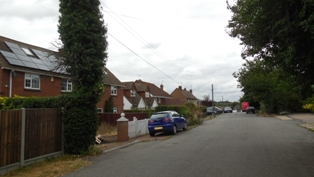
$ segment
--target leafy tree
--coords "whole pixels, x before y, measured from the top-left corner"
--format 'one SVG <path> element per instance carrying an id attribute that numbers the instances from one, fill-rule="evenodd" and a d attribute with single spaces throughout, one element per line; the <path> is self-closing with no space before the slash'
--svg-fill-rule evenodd
<path id="1" fill-rule="evenodd" d="M 201 100 L 201 105 L 206 106 L 207 107 L 212 106 L 212 101 L 210 100 L 210 96 L 208 95 L 204 95 L 203 98 L 202 102 Z"/>
<path id="2" fill-rule="evenodd" d="M 314 84 L 314 4 L 313 0 L 279 0 L 275 1 L 271 0 L 237 0 L 235 4 L 231 5 L 227 2 L 228 8 L 233 14 L 227 27 L 228 33 L 232 37 L 241 39 L 241 43 L 244 47 L 242 53 L 243 59 L 248 58 L 265 59 L 265 65 L 278 67 L 282 69 L 281 72 L 287 73 L 297 83 L 298 89 L 297 93 L 301 95 L 303 99 L 311 94 L 310 85 Z"/>
<path id="3" fill-rule="evenodd" d="M 80 154 L 86 152 L 90 146 L 94 143 L 98 120 L 96 109 L 96 104 L 99 99 L 103 89 L 103 69 L 107 56 L 106 52 L 108 43 L 107 44 L 106 37 L 107 29 L 104 25 L 104 21 L 99 8 L 100 4 L 99 0 L 74 0 L 60 0 L 59 9 L 60 13 L 58 29 L 63 46 L 63 54 L 64 59 L 62 64 L 66 67 L 66 71 L 71 77 L 74 88 L 70 96 L 71 100 L 65 105 L 65 114 L 64 118 L 65 130 L 64 140 L 65 138 L 65 152 L 72 154 Z"/>
<path id="4" fill-rule="evenodd" d="M 298 98 L 294 92 L 294 86 L 289 77 L 283 73 L 281 69 L 274 67 L 270 67 L 266 65 L 264 60 L 256 60 L 251 61 L 247 61 L 239 71 L 239 72 L 233 74 L 239 83 L 238 87 L 241 88 L 245 95 L 239 101 L 247 101 L 256 106 L 254 107 L 261 105 L 262 110 L 268 113 L 284 111 L 289 111 L 297 109 L 297 105 L 301 106 Z"/>

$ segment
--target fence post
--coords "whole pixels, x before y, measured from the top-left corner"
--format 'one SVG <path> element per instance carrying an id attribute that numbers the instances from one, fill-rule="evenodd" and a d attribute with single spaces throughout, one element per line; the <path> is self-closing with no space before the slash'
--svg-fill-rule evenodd
<path id="1" fill-rule="evenodd" d="M 148 119 L 145 118 L 145 123 L 146 127 L 145 132 L 147 135 L 149 133 L 148 128 Z"/>
<path id="2" fill-rule="evenodd" d="M 133 117 L 134 124 L 135 128 L 134 126 L 135 130 L 135 137 L 139 136 L 138 135 L 138 125 L 137 118 L 135 117 Z"/>
<path id="3" fill-rule="evenodd" d="M 121 113 L 121 119 L 120 117 L 117 121 L 117 140 L 120 142 L 129 140 L 128 131 L 128 120 L 129 119 L 125 118 L 125 114 L 123 113 Z"/>
<path id="4" fill-rule="evenodd" d="M 21 134 L 21 150 L 20 148 L 21 152 L 20 161 L 20 166 L 23 167 L 24 165 L 25 148 L 25 128 L 26 124 L 25 126 L 26 122 L 25 124 L 26 120 L 25 122 L 26 113 L 25 108 L 22 108 L 22 122 L 21 129 L 22 127 Z"/>

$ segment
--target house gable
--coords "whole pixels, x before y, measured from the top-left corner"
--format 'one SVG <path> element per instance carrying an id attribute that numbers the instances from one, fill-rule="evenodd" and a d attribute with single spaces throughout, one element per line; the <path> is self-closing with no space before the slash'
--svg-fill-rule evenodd
<path id="1" fill-rule="evenodd" d="M 123 99 L 123 109 L 126 110 L 131 110 L 133 106 L 131 102 L 130 102 L 126 96 L 124 96 Z"/>

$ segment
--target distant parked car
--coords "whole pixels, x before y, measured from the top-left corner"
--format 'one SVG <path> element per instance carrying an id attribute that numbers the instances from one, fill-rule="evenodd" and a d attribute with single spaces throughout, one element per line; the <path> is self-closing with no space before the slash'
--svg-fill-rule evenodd
<path id="1" fill-rule="evenodd" d="M 231 107 L 225 107 L 224 109 L 224 113 L 232 113 L 233 111 Z"/>
<path id="2" fill-rule="evenodd" d="M 254 114 L 255 114 L 255 108 L 252 106 L 250 106 L 246 108 L 246 114 L 250 113 L 250 112 Z"/>
<path id="3" fill-rule="evenodd" d="M 211 108 L 213 107 L 207 107 L 207 115 L 211 115 L 216 114 L 218 113 Z"/>
<path id="4" fill-rule="evenodd" d="M 187 128 L 187 123 L 185 118 L 175 111 L 160 111 L 162 112 L 157 112 L 151 115 L 151 116 L 148 122 L 148 128 L 150 136 L 154 136 L 156 132 L 169 132 L 173 134 L 177 134 L 177 130 L 181 129 L 186 130 Z"/>
<path id="5" fill-rule="evenodd" d="M 207 115 L 217 114 L 221 114 L 223 111 L 223 110 L 215 106 L 213 110 L 213 107 L 207 107 Z"/>

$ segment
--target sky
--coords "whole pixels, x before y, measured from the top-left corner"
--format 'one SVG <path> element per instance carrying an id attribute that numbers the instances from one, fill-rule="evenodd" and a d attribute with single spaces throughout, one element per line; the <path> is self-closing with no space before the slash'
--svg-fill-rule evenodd
<path id="1" fill-rule="evenodd" d="M 188 90 L 192 89 L 193 95 L 202 100 L 206 94 L 212 99 L 212 84 L 214 89 L 214 101 L 238 101 L 243 93 L 237 87 L 238 83 L 231 73 L 237 72 L 245 61 L 241 59 L 242 47 L 239 40 L 231 38 L 226 32 L 226 27 L 232 15 L 226 7 L 226 1 L 221 0 L 128 0 L 100 0 L 104 20 L 108 30 L 107 36 L 108 46 L 108 60 L 105 66 L 122 82 L 139 80 L 152 83 L 159 87 L 162 84 L 165 91 L 170 94 L 180 86 Z M 0 35 L 6 37 L 33 45 L 49 49 L 56 50 L 52 45 L 58 38 L 59 0 L 0 0 Z"/>

